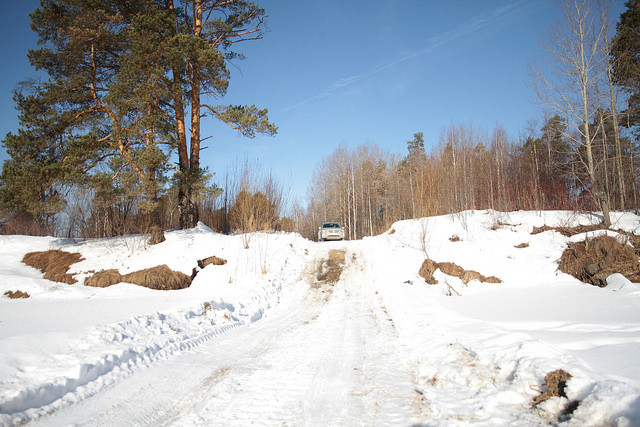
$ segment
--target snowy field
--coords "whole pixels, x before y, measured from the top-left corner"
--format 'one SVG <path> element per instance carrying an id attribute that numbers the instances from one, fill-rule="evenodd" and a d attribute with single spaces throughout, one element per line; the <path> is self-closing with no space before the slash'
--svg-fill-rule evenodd
<path id="1" fill-rule="evenodd" d="M 600 222 L 597 216 L 564 212 L 467 212 L 454 215 L 398 222 L 386 234 L 357 241 L 316 243 L 288 233 L 223 236 L 201 225 L 194 230 L 165 232 L 167 241 L 149 248 L 142 236 L 77 241 L 44 237 L 0 236 L 0 424 L 85 425 L 390 425 L 533 425 L 557 423 L 569 425 L 640 425 L 640 286 L 619 275 L 610 276 L 607 288 L 591 287 L 557 270 L 557 262 L 569 242 L 584 240 L 585 234 L 568 238 L 554 231 L 531 235 L 533 226 L 570 226 Z M 103 289 L 81 285 L 92 272 L 116 267 L 122 274 L 162 264 L 190 275 L 198 260 L 214 255 L 229 261 L 224 265 L 210 265 L 201 270 L 187 290 L 158 291 L 123 282 Z M 25 253 L 49 249 L 81 253 L 84 260 L 70 266 L 80 283 L 70 285 L 44 280 L 41 272 L 20 262 Z M 426 254 L 438 262 L 448 261 L 502 280 L 498 285 L 473 281 L 467 285 L 437 269 L 437 285 L 429 285 L 417 274 Z M 560 368 L 573 375 L 566 383 L 566 397 L 554 397 L 534 406 L 531 401 L 545 389 L 545 374 Z M 334 251 L 344 251 L 345 263 L 337 283 L 319 281 L 319 265 Z M 640 217 L 630 214 L 613 214 L 613 228 L 640 234 Z M 26 291 L 30 298 L 8 299 L 7 291 Z"/>

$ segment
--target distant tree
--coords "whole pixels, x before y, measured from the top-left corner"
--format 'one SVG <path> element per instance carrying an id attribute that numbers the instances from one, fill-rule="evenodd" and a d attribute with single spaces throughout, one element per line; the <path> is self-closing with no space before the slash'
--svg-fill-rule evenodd
<path id="1" fill-rule="evenodd" d="M 425 153 L 423 132 L 416 132 L 411 140 L 407 141 L 407 147 L 408 153 L 401 165 L 402 168 L 408 182 L 412 209 L 412 217 L 418 216 L 423 203 L 422 197 L 423 193 L 420 188 L 424 177 L 423 173 L 427 157 Z"/>

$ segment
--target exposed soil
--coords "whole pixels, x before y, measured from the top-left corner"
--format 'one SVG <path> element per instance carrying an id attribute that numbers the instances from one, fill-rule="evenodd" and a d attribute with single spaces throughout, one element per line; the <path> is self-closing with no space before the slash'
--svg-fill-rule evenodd
<path id="1" fill-rule="evenodd" d="M 316 268 L 315 282 L 311 287 L 319 288 L 325 285 L 333 286 L 339 280 L 345 266 L 346 254 L 344 250 L 330 250 L 327 258 L 319 261 Z"/>
<path id="2" fill-rule="evenodd" d="M 607 285 L 606 280 L 611 274 L 620 273 L 632 282 L 640 284 L 640 265 L 638 258 L 637 250 L 613 237 L 609 236 L 601 236 L 580 242 L 570 243 L 560 259 L 558 269 L 565 273 L 569 274 L 583 282 L 602 287 Z"/>
<path id="3" fill-rule="evenodd" d="M 5 291 L 4 295 L 11 299 L 20 299 L 29 298 L 30 296 L 27 292 L 21 291 L 10 291 Z"/>
<path id="4" fill-rule="evenodd" d="M 28 253 L 24 255 L 22 262 L 30 266 L 38 269 L 44 273 L 44 278 L 48 280 L 69 284 L 77 283 L 77 280 L 71 274 L 67 274 L 69 267 L 73 264 L 83 260 L 82 256 L 78 253 L 71 253 L 59 250 L 48 250 Z"/>
<path id="5" fill-rule="evenodd" d="M 522 249 L 520 248 L 525 248 L 529 247 L 529 243 L 524 242 L 526 243 L 522 243 L 515 246 L 513 247 L 517 248 Z"/>
<path id="6" fill-rule="evenodd" d="M 426 259 L 423 263 L 419 271 L 419 275 L 424 278 L 427 284 L 438 284 L 437 280 L 433 275 L 436 270 L 439 269 L 447 275 L 459 278 L 466 285 L 473 280 L 477 280 L 486 283 L 503 283 L 500 279 L 494 276 L 485 276 L 474 270 L 466 270 L 453 262 L 442 262 L 438 263 L 430 259 Z"/>
<path id="7" fill-rule="evenodd" d="M 189 287 L 191 283 L 191 278 L 183 273 L 171 270 L 166 264 L 161 265 L 127 274 L 122 276 L 116 269 L 101 271 L 86 279 L 84 283 L 86 286 L 101 287 L 106 287 L 117 283 L 124 282 L 131 283 L 152 289 L 161 290 L 170 290 L 183 289 Z"/>

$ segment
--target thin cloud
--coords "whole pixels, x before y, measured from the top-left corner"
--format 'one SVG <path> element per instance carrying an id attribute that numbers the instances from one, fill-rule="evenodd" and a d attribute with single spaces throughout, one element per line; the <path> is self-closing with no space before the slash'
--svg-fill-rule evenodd
<path id="1" fill-rule="evenodd" d="M 442 33 L 427 40 L 425 47 L 419 51 L 408 53 L 401 57 L 390 62 L 382 63 L 368 71 L 341 79 L 329 85 L 322 91 L 315 95 L 290 106 L 284 108 L 281 112 L 286 112 L 296 108 L 314 100 L 323 98 L 338 90 L 348 86 L 406 61 L 433 51 L 435 49 L 476 32 L 510 15 L 524 7 L 527 2 L 523 0 L 495 10 L 489 13 L 485 13 L 462 25 L 452 30 Z"/>

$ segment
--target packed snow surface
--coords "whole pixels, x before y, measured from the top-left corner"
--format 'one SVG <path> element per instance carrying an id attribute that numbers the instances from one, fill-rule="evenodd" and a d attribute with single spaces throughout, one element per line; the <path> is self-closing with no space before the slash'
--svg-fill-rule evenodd
<path id="1" fill-rule="evenodd" d="M 554 423 L 573 425 L 640 425 L 640 286 L 615 273 L 603 289 L 587 285 L 557 270 L 557 262 L 569 242 L 592 237 L 596 232 L 566 238 L 553 230 L 531 235 L 533 226 L 570 226 L 600 222 L 599 216 L 566 212 L 523 212 L 467 211 L 459 214 L 399 222 L 382 235 L 357 241 L 317 243 L 289 233 L 261 233 L 233 236 L 220 235 L 201 225 L 191 230 L 165 232 L 166 242 L 148 247 L 145 236 L 82 240 L 0 235 L 0 424 L 86 425 L 174 424 L 179 425 L 457 425 L 532 425 Z M 188 290 L 158 291 L 123 282 L 103 289 L 83 286 L 83 280 L 94 272 L 115 267 L 123 274 L 162 264 L 191 276 L 198 260 L 214 255 L 229 262 L 201 268 Z M 49 249 L 81 253 L 84 260 L 70 266 L 79 283 L 70 285 L 45 280 L 42 273 L 20 262 L 27 252 Z M 437 269 L 437 285 L 428 285 L 417 273 L 427 255 L 437 262 L 449 262 L 503 280 L 499 285 L 472 281 L 467 285 Z M 558 368 L 571 373 L 563 397 L 554 397 L 533 407 L 532 400 L 545 390 L 545 374 Z M 627 213 L 613 214 L 613 228 L 640 235 L 640 217 Z M 323 280 L 330 250 L 345 254 L 339 281 Z M 9 291 L 25 291 L 29 298 L 11 299 L 3 294 Z"/>

